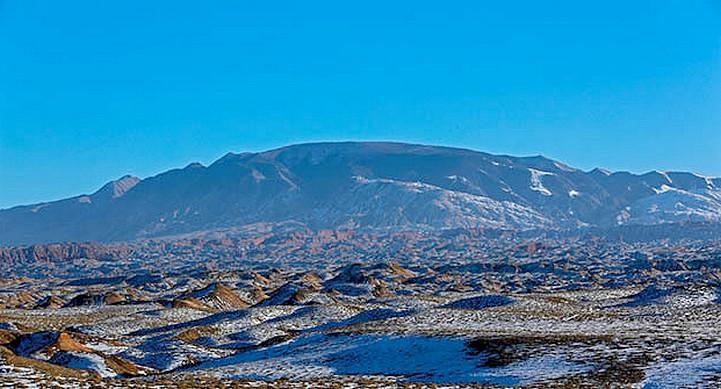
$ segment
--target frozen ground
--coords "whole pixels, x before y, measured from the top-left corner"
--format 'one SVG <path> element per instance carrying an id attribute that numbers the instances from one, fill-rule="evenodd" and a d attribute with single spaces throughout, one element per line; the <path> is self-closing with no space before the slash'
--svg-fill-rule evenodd
<path id="1" fill-rule="evenodd" d="M 576 248 L 577 261 L 569 261 L 570 249 L 557 247 L 551 253 L 536 245 L 510 248 L 494 255 L 516 256 L 516 261 L 451 261 L 431 266 L 381 260 L 354 264 L 329 262 L 326 266 L 301 269 L 282 268 L 199 271 L 193 268 L 153 277 L 119 277 L 97 280 L 5 280 L 0 295 L 5 308 L 0 310 L 0 387 L 124 387 L 132 384 L 138 387 L 312 387 L 465 386 L 677 388 L 721 385 L 721 295 L 718 269 L 719 251 L 705 246 L 671 247 L 651 253 L 630 252 L 622 262 L 610 251 L 596 252 L 595 245 Z"/>
<path id="2" fill-rule="evenodd" d="M 269 379 L 289 378 L 294 379 L 320 379 L 338 376 L 359 376 L 363 377 L 384 376 L 406 381 L 440 384 L 493 384 L 505 386 L 524 384 L 557 378 L 589 370 L 589 367 L 571 362 L 554 355 L 534 357 L 501 367 L 483 367 L 489 355 L 474 352 L 468 348 L 465 339 L 444 337 L 353 334 L 315 334 L 264 349 L 235 355 L 201 364 L 193 368 L 215 374 L 240 378 Z"/>

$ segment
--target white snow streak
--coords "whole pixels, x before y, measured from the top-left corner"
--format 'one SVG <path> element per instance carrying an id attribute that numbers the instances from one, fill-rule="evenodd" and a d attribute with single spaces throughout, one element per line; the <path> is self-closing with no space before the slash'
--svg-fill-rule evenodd
<path id="1" fill-rule="evenodd" d="M 531 175 L 530 180 L 531 184 L 530 189 L 538 192 L 545 196 L 552 196 L 552 192 L 543 186 L 541 176 L 551 176 L 556 174 L 530 168 L 529 169 Z"/>

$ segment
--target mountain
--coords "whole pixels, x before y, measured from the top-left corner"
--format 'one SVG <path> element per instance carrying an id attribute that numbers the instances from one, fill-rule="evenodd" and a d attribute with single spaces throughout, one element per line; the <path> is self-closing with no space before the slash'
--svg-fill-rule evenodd
<path id="1" fill-rule="evenodd" d="M 381 142 L 344 142 L 294 145 L 259 153 L 229 153 L 207 167 L 196 163 L 141 180 L 130 175 L 109 183 L 95 193 L 57 201 L 0 210 L 0 243 L 5 245 L 56 241 L 113 241 L 164 236 L 260 223 L 298 222 L 311 228 L 396 229 L 492 228 L 521 230 L 530 229 L 563 229 L 581 227 L 609 227 L 621 225 L 650 225 L 679 222 L 721 222 L 721 179 L 700 176 L 691 173 L 655 171 L 640 175 L 596 169 L 586 172 L 541 156 L 523 157 L 496 155 L 456 148 Z"/>

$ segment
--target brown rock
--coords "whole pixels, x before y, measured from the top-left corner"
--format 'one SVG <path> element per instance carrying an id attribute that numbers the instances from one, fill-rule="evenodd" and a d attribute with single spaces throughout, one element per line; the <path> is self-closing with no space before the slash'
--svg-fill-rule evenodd
<path id="1" fill-rule="evenodd" d="M 220 283 L 216 283 L 211 293 L 204 299 L 207 304 L 222 310 L 247 308 L 249 304 L 243 300 L 230 288 Z"/>
<path id="2" fill-rule="evenodd" d="M 0 345 L 7 345 L 11 343 L 17 339 L 18 335 L 17 333 L 8 330 L 4 330 L 0 329 Z"/>
<path id="3" fill-rule="evenodd" d="M 407 279 L 415 276 L 415 273 L 402 267 L 397 263 L 393 262 L 389 262 L 388 267 L 392 274 L 393 274 L 401 278 Z"/>
<path id="4" fill-rule="evenodd" d="M 190 297 L 188 298 L 179 298 L 172 301 L 171 304 L 172 308 L 182 308 L 199 310 L 208 312 L 212 312 L 214 310 L 204 304 L 200 300 Z"/>
<path id="5" fill-rule="evenodd" d="M 43 299 L 37 304 L 35 308 L 46 309 L 55 309 L 63 307 L 65 303 L 62 299 L 54 295 L 52 295 Z"/>
<path id="6" fill-rule="evenodd" d="M 66 332 L 60 332 L 56 341 L 48 346 L 46 352 L 50 357 L 54 354 L 59 351 L 74 352 L 79 352 L 92 353 L 95 351 L 76 341 L 71 335 Z"/>
<path id="7" fill-rule="evenodd" d="M 268 298 L 269 296 L 259 287 L 253 287 L 250 291 L 250 295 L 252 300 L 252 304 L 255 304 L 264 300 Z"/>
<path id="8" fill-rule="evenodd" d="M 145 370 L 139 366 L 127 360 L 117 356 L 109 355 L 103 355 L 106 365 L 118 375 L 127 376 L 136 376 L 145 375 Z"/>
<path id="9" fill-rule="evenodd" d="M 103 299 L 105 304 L 112 305 L 121 303 L 126 301 L 126 297 L 116 292 L 109 292 L 105 294 L 104 299 Z"/>

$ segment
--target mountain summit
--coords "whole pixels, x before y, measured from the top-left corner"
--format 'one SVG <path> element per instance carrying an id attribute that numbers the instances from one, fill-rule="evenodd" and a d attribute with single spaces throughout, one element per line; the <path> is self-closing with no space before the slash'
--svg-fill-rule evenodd
<path id="1" fill-rule="evenodd" d="M 207 167 L 196 163 L 141 180 L 130 175 L 109 183 L 95 193 L 58 201 L 0 210 L 0 245 L 57 241 L 110 241 L 152 237 L 261 223 L 297 222 L 312 228 L 398 229 L 491 228 L 514 229 L 548 229 L 694 221 L 721 222 L 721 179 L 701 176 L 692 173 L 655 171 L 640 175 L 596 169 L 585 172 L 541 156 L 523 157 L 496 155 L 456 148 L 382 142 L 303 143 L 259 153 L 229 153 Z"/>

